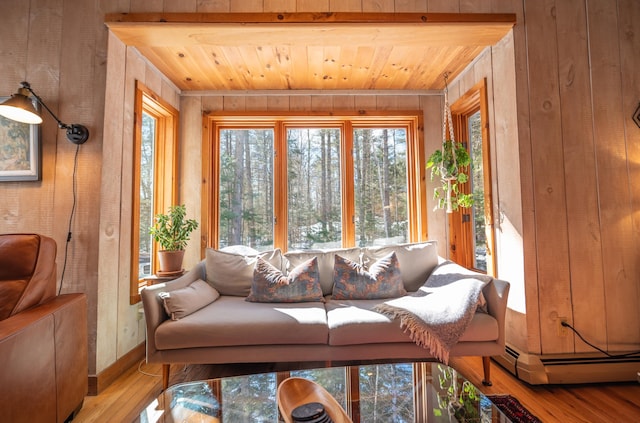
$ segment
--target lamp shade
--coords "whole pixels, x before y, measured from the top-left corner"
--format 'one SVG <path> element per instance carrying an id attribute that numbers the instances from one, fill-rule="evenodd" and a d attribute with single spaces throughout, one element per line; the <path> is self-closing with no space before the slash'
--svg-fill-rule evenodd
<path id="1" fill-rule="evenodd" d="M 14 94 L 0 105 L 0 115 L 12 120 L 29 124 L 38 124 L 42 123 L 42 119 L 35 108 L 33 103 L 29 97 L 29 91 L 24 88 L 20 88 L 17 93 Z"/>

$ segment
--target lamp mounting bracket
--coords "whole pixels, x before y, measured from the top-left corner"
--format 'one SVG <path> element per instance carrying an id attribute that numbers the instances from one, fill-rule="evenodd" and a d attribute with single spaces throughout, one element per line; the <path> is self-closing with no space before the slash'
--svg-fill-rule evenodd
<path id="1" fill-rule="evenodd" d="M 47 111 L 56 121 L 60 129 L 65 129 L 67 138 L 71 142 L 77 145 L 85 144 L 89 136 L 89 129 L 83 125 L 77 124 L 65 124 L 52 112 L 44 102 L 33 90 L 28 82 L 24 81 L 21 83 L 21 87 L 29 92 Z"/>

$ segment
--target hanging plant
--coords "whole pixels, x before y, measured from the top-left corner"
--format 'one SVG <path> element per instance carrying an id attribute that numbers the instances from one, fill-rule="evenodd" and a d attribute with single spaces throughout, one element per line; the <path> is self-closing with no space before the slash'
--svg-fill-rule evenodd
<path id="1" fill-rule="evenodd" d="M 448 100 L 447 74 L 445 74 L 445 80 L 443 122 L 442 148 L 434 151 L 427 160 L 426 167 L 431 169 L 431 180 L 440 178 L 442 184 L 434 189 L 435 209 L 446 209 L 447 213 L 451 213 L 459 208 L 467 208 L 473 205 L 473 195 L 460 192 L 460 185 L 468 181 L 467 171 L 471 162 L 471 158 L 463 144 L 455 141 L 450 108 Z M 447 137 L 447 126 L 449 130 L 449 137 Z"/>

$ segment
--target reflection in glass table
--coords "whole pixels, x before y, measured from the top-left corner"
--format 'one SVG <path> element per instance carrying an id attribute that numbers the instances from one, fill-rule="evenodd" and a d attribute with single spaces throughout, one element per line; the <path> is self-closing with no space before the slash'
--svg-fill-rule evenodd
<path id="1" fill-rule="evenodd" d="M 508 418 L 486 397 L 474 386 L 452 368 L 436 362 L 377 364 L 254 374 L 178 384 L 170 387 L 140 415 L 140 422 L 217 422 L 226 423 L 281 422 L 276 399 L 277 386 L 288 377 L 301 377 L 314 381 L 326 389 L 350 415 L 354 423 L 466 422 L 470 423 L 509 422 Z"/>

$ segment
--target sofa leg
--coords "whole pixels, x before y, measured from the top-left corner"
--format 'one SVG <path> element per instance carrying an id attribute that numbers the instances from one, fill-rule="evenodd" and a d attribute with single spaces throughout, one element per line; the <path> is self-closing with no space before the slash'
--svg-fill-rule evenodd
<path id="1" fill-rule="evenodd" d="M 169 385 L 170 369 L 170 364 L 163 364 L 162 371 L 162 389 L 163 391 L 167 389 Z"/>
<path id="2" fill-rule="evenodd" d="M 483 356 L 482 358 L 483 366 L 484 378 L 482 382 L 484 386 L 492 386 L 492 383 L 490 379 L 490 357 L 488 356 Z"/>

